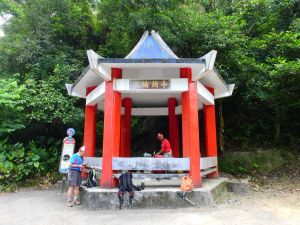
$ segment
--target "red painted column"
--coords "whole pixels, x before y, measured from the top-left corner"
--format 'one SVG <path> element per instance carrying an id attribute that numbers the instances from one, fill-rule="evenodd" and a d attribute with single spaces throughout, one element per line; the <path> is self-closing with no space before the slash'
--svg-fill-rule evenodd
<path id="1" fill-rule="evenodd" d="M 176 98 L 169 98 L 168 101 L 168 106 L 169 124 L 169 136 L 172 152 L 173 156 L 177 158 L 179 157 L 179 132 L 178 117 L 175 113 L 175 109 L 177 105 L 177 101 Z"/>
<path id="2" fill-rule="evenodd" d="M 122 70 L 118 68 L 111 68 L 111 75 L 112 79 L 109 81 L 105 81 L 105 88 L 104 111 L 104 119 L 103 142 L 102 170 L 102 175 L 100 179 L 100 187 L 109 189 L 115 187 L 117 184 L 117 180 L 113 178 L 112 161 L 112 157 L 119 157 L 120 137 L 120 125 L 121 97 L 121 93 L 113 90 L 113 79 L 122 78 Z"/>
<path id="3" fill-rule="evenodd" d="M 120 157 L 130 157 L 131 150 L 130 152 L 131 144 L 131 115 L 132 103 L 132 99 L 130 98 L 125 98 L 124 100 L 123 98 L 124 113 L 125 114 L 121 116 L 121 136 L 120 153 Z"/>
<path id="4" fill-rule="evenodd" d="M 194 187 L 202 187 L 202 179 L 200 173 L 200 150 L 198 116 L 198 96 L 196 82 L 191 81 L 192 75 L 191 68 L 180 68 L 180 78 L 188 78 L 188 91 L 182 93 L 182 135 L 183 153 L 183 157 L 190 157 L 190 175 L 192 179 Z"/>
<path id="5" fill-rule="evenodd" d="M 93 105 L 95 106 L 86 106 L 85 109 L 85 113 L 84 132 L 84 140 L 83 142 L 86 149 L 86 153 L 85 156 L 88 157 L 95 157 L 96 145 L 96 126 L 97 120 L 96 122 L 97 110 L 97 105 Z M 86 96 L 96 88 L 96 86 L 86 87 Z M 83 178 L 87 178 L 87 173 L 82 172 L 82 176 Z"/>
<path id="6" fill-rule="evenodd" d="M 215 105 L 204 105 L 203 109 L 204 115 L 204 129 L 205 135 L 204 133 L 205 141 L 205 148 L 206 156 L 208 157 L 212 157 L 216 156 L 217 158 L 217 146 L 216 127 L 215 109 Z M 218 170 L 208 175 L 207 176 L 207 177 L 212 178 L 219 177 Z M 214 89 L 209 87 L 205 87 L 213 94 L 214 94 Z"/>

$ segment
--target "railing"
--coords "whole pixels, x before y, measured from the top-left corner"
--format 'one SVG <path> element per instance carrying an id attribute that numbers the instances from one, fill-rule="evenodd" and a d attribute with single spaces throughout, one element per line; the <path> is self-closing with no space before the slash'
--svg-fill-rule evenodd
<path id="1" fill-rule="evenodd" d="M 128 170 L 137 171 L 190 171 L 190 162 L 189 158 L 163 158 L 141 157 L 124 158 L 120 157 L 113 157 L 112 162 L 112 169 L 116 171 Z M 215 171 L 216 171 L 217 161 L 217 157 L 202 157 L 200 160 L 200 165 L 201 175 L 204 176 Z M 87 167 L 94 168 L 101 171 L 102 169 L 102 157 L 84 157 L 84 163 L 86 163 Z M 155 177 L 159 175 L 154 174 Z"/>

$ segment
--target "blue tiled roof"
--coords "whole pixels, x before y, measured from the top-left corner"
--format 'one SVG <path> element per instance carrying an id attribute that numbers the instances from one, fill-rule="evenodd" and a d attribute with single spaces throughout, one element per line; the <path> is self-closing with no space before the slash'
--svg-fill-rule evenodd
<path id="1" fill-rule="evenodd" d="M 139 42 L 132 51 L 126 58 L 129 59 L 174 59 L 178 58 L 166 44 L 161 38 L 155 31 L 151 31 L 151 33 L 145 32 L 143 36 Z"/>

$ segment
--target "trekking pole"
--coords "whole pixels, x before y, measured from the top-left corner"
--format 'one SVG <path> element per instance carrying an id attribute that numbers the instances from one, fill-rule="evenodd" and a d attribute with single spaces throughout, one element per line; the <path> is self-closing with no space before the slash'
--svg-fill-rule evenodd
<path id="1" fill-rule="evenodd" d="M 176 192 L 179 197 L 184 201 L 186 201 L 191 204 L 191 205 L 195 207 L 200 207 L 198 206 L 193 202 L 186 197 L 186 192 Z"/>

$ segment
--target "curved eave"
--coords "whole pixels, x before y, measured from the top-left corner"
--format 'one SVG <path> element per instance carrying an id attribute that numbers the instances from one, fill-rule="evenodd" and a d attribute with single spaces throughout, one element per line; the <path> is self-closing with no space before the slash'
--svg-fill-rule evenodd
<path id="1" fill-rule="evenodd" d="M 214 88 L 214 95 L 215 99 L 221 98 L 228 97 L 232 95 L 235 84 L 227 84 L 224 80 L 219 73 L 216 68 L 213 68 L 213 70 L 206 71 L 206 74 L 198 81 L 200 82 L 205 86 Z"/>
<path id="2" fill-rule="evenodd" d="M 82 73 L 73 84 L 66 84 L 67 90 L 69 95 L 82 98 L 86 98 L 86 88 L 90 86 L 97 86 L 103 82 L 104 80 L 103 78 L 99 76 L 88 66 L 85 69 Z"/>
<path id="3" fill-rule="evenodd" d="M 187 67 L 192 68 L 192 79 L 201 83 L 205 86 L 214 88 L 215 94 L 215 99 L 231 96 L 235 85 L 227 85 L 219 73 L 213 66 L 215 58 L 214 51 L 212 51 L 203 57 L 198 59 L 191 58 L 169 59 L 126 59 L 120 58 L 106 59 L 99 56 L 91 50 L 89 50 L 88 55 L 90 64 L 82 73 L 72 85 L 67 84 L 68 93 L 73 96 L 85 98 L 86 87 L 91 86 L 97 86 L 105 80 L 110 80 L 110 72 L 111 68 L 134 69 L 158 69 L 156 68 L 165 69 L 177 69 Z M 144 79 L 151 79 L 151 77 L 144 77 Z"/>

